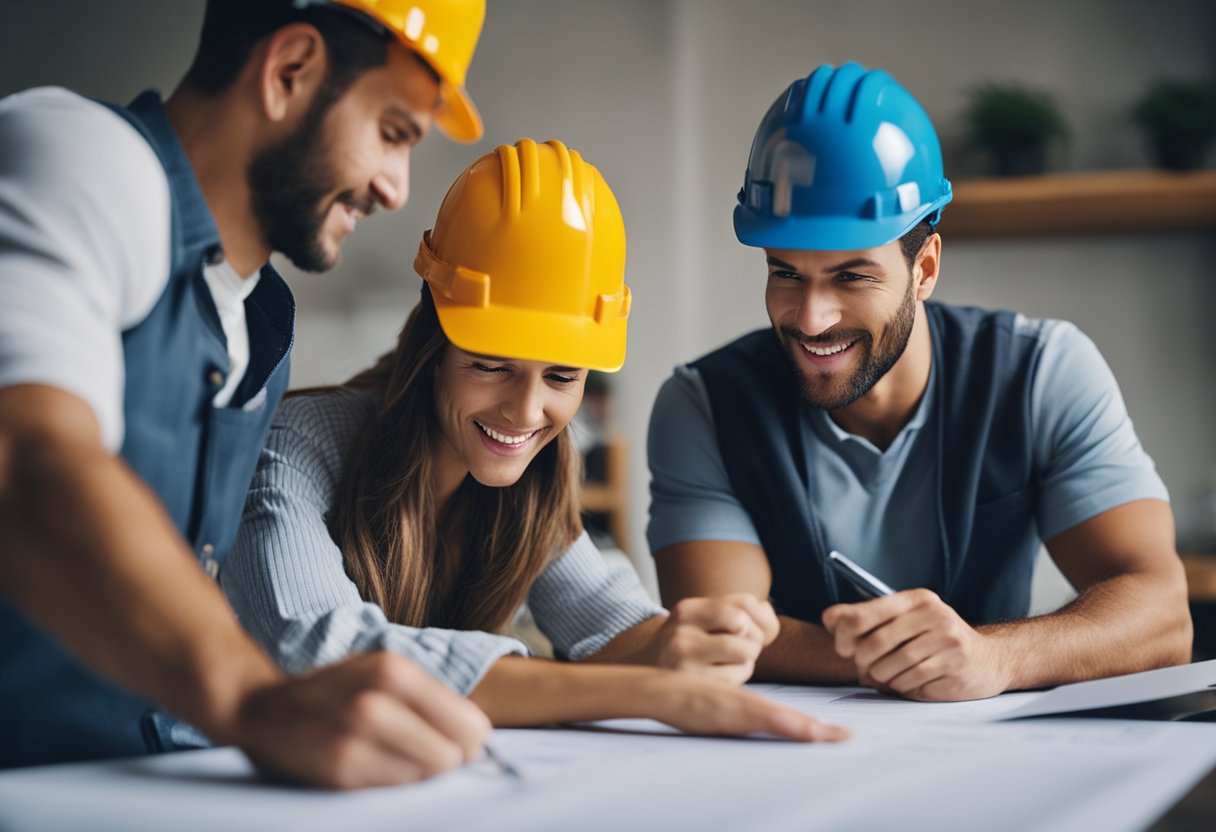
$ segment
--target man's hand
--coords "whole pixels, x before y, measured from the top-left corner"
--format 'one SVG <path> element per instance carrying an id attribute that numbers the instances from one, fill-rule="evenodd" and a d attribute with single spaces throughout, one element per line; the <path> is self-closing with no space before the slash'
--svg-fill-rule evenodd
<path id="1" fill-rule="evenodd" d="M 825 610 L 821 620 L 832 635 L 837 654 L 854 661 L 860 683 L 919 700 L 963 700 L 985 698 L 1006 691 L 1011 681 L 994 638 L 975 630 L 933 592 L 925 589 L 914 589 L 856 604 L 837 604 Z"/>
<path id="2" fill-rule="evenodd" d="M 360 655 L 312 673 L 257 690 L 244 699 L 237 714 L 234 736 L 223 738 L 236 743 L 263 773 L 308 785 L 344 789 L 406 783 L 442 773 L 478 757 L 491 727 L 488 718 L 476 707 L 405 658 L 385 652 Z"/>
<path id="3" fill-rule="evenodd" d="M 721 596 L 688 598 L 675 603 L 667 619 L 655 633 L 652 642 L 656 665 L 741 684 L 751 678 L 760 651 L 775 639 L 779 631 L 779 622 L 771 604 L 747 593 L 735 593 Z"/>

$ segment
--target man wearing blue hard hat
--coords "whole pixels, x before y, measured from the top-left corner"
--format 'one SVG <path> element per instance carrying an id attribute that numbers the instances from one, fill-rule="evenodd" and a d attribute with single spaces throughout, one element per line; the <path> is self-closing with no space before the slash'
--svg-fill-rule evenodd
<path id="1" fill-rule="evenodd" d="M 969 699 L 1188 661 L 1191 625 L 1167 492 L 1133 430 L 1113 375 L 1091 341 L 1070 323 L 929 302 L 940 272 L 942 240 L 935 228 L 951 196 L 934 127 L 918 102 L 885 72 L 850 64 L 820 67 L 788 88 L 769 109 L 756 134 L 734 219 L 738 240 L 766 252 L 766 306 L 772 324 L 678 369 L 659 392 L 649 431 L 652 503 L 648 535 L 666 605 L 688 596 L 744 591 L 771 598 L 781 617 L 781 632 L 757 662 L 756 679 L 861 684 L 919 699 Z M 1080 595 L 1056 613 L 1028 618 L 1031 575 L 1042 544 Z M 890 587 L 871 588 L 869 601 L 833 568 L 832 551 L 843 553 Z"/>

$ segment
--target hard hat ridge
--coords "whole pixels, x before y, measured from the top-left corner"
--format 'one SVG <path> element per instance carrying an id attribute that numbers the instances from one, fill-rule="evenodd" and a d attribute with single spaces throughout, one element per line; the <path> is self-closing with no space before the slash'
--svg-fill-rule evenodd
<path id="1" fill-rule="evenodd" d="M 530 139 L 521 139 L 514 145 L 500 145 L 495 149 L 502 172 L 503 217 L 516 217 L 528 209 L 539 210 L 538 204 L 548 198 L 542 183 L 544 172 L 540 159 L 542 146 L 555 154 L 561 186 L 561 201 L 552 203 L 555 207 L 560 207 L 562 216 L 566 223 L 577 229 L 587 229 L 587 218 L 594 216 L 596 187 L 594 182 L 595 168 L 583 160 L 579 153 L 557 140 L 550 140 L 541 145 Z"/>
<path id="2" fill-rule="evenodd" d="M 862 82 L 868 78 L 869 73 L 857 63 L 850 62 L 844 64 L 832 73 L 814 72 L 807 81 L 811 92 L 809 99 L 813 104 L 815 117 L 835 118 L 847 123 L 852 121 Z M 821 79 L 822 92 L 816 91 L 809 81 Z"/>

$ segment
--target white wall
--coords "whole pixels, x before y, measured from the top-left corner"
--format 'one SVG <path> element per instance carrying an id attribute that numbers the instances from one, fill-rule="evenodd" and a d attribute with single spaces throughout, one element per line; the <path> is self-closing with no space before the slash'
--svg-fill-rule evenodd
<path id="1" fill-rule="evenodd" d="M 1216 75 L 1216 6 L 1204 0 L 967 2 L 963 0 L 812 2 L 785 0 L 616 0 L 606 3 L 553 0 L 490 0 L 485 32 L 468 84 L 488 123 L 486 139 L 470 148 L 432 136 L 415 153 L 411 202 L 403 213 L 362 224 L 334 274 L 290 277 L 301 304 L 294 379 L 299 384 L 341 379 L 388 346 L 417 293 L 412 256 L 451 179 L 478 154 L 522 136 L 564 139 L 602 170 L 619 198 L 629 231 L 629 273 L 636 300 L 627 367 L 617 378 L 617 410 L 621 428 L 633 443 L 633 549 L 645 556 L 645 427 L 653 394 L 672 366 L 763 323 L 761 258 L 735 242 L 729 221 L 754 129 L 765 108 L 790 81 L 821 63 L 853 59 L 889 70 L 920 99 L 940 127 L 951 177 L 976 173 L 983 162 L 961 146 L 958 116 L 966 89 L 979 80 L 1013 78 L 1040 84 L 1057 93 L 1075 130 L 1072 145 L 1056 161 L 1065 168 L 1138 167 L 1147 161 L 1124 116 L 1129 101 L 1157 75 Z M 1208 231 L 986 242 L 946 242 L 940 298 L 1073 319 L 1093 337 L 1116 370 L 1141 436 L 1177 499 L 1183 525 L 1193 524 L 1190 502 L 1216 470 L 1216 396 L 1210 364 L 1215 355 L 1216 241 Z M 64 83 L 95 95 L 125 100 L 149 83 L 169 89 L 188 63 L 203 5 L 199 0 L 30 3 L 0 0 L 0 95 L 36 83 Z"/>

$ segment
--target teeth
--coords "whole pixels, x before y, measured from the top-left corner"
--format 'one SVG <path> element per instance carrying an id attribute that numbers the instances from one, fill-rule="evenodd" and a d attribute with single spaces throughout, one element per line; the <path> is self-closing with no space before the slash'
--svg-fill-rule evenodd
<path id="1" fill-rule="evenodd" d="M 804 349 L 814 355 L 824 357 L 839 353 L 852 346 L 854 342 L 849 342 L 828 347 L 816 347 L 805 343 L 801 344 Z"/>
<path id="2" fill-rule="evenodd" d="M 518 445 L 525 442 L 534 436 L 537 431 L 533 431 L 524 435 L 512 436 L 500 433 L 478 422 L 475 423 L 489 436 L 493 439 L 501 443 L 509 445 Z"/>

